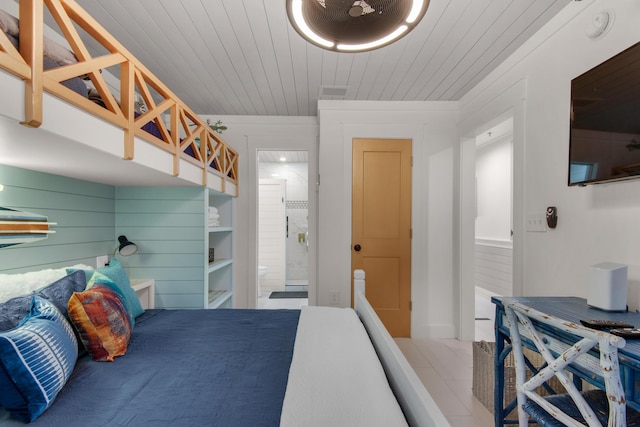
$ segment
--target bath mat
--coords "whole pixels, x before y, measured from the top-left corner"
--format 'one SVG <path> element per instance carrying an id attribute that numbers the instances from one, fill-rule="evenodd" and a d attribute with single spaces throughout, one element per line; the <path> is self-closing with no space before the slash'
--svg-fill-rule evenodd
<path id="1" fill-rule="evenodd" d="M 274 299 L 295 298 L 308 298 L 308 292 L 306 291 L 289 291 L 285 292 L 271 292 L 269 299 Z"/>

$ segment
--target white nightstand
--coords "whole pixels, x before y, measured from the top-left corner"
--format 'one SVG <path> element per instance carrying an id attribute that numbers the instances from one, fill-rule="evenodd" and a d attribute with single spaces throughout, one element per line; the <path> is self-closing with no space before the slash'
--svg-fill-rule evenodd
<path id="1" fill-rule="evenodd" d="M 155 281 L 152 279 L 133 279 L 130 281 L 132 287 L 136 293 L 143 309 L 153 309 L 155 306 Z"/>

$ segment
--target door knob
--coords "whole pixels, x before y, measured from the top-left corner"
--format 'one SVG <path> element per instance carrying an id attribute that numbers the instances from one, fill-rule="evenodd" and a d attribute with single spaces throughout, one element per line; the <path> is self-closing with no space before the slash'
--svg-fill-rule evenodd
<path id="1" fill-rule="evenodd" d="M 358 244 L 357 243 L 354 247 L 354 249 L 357 253 L 358 252 L 361 250 L 361 246 Z"/>

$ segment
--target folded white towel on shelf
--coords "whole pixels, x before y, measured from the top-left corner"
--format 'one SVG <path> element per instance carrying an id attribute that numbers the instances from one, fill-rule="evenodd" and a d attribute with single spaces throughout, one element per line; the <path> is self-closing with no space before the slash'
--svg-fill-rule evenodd
<path id="1" fill-rule="evenodd" d="M 218 213 L 218 209 L 215 207 L 209 207 L 208 209 L 210 213 Z"/>
<path id="2" fill-rule="evenodd" d="M 220 226 L 220 222 L 216 220 L 217 221 L 209 221 L 208 225 L 210 226 L 208 227 L 215 227 Z"/>
<path id="3" fill-rule="evenodd" d="M 211 219 L 217 219 L 221 216 L 220 215 L 216 213 L 212 213 L 210 212 L 208 216 L 210 220 Z"/>

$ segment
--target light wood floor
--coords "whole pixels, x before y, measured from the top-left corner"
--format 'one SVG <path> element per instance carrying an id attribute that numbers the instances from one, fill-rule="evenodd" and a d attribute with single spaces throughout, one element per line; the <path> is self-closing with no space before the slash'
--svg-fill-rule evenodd
<path id="1" fill-rule="evenodd" d="M 410 338 L 397 338 L 396 342 L 411 365 L 449 422 L 454 427 L 490 427 L 494 425 L 493 416 L 473 395 L 472 388 L 473 363 L 471 342 L 464 342 L 453 339 L 440 339 L 434 340 Z"/>
<path id="2" fill-rule="evenodd" d="M 464 342 L 453 339 L 435 339 L 397 338 L 396 342 L 449 422 L 454 427 L 494 427 L 493 416 L 472 394 L 473 368 L 472 342 Z M 496 341 L 493 328 L 495 315 L 495 307 L 490 301 L 490 296 L 477 287 L 475 307 L 476 326 L 475 335 L 475 340 Z"/>

